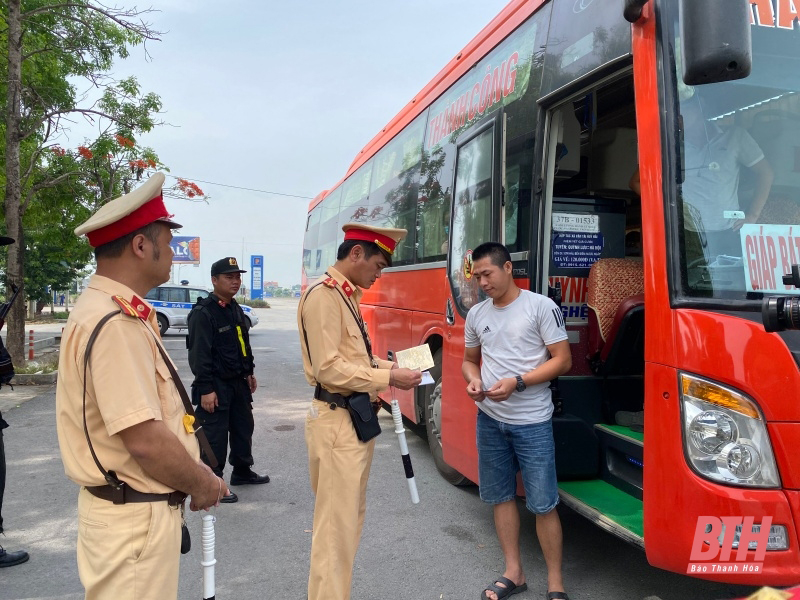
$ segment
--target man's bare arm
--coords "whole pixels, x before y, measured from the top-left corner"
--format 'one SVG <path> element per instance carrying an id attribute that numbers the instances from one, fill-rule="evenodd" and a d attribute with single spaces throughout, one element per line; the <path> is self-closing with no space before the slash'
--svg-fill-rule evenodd
<path id="1" fill-rule="evenodd" d="M 220 491 L 227 492 L 227 485 L 218 478 L 203 464 L 194 461 L 174 434 L 168 430 L 162 421 L 148 420 L 120 431 L 119 434 L 126 449 L 148 475 L 167 486 L 191 495 L 193 508 L 205 509 L 215 505 L 220 496 Z"/>

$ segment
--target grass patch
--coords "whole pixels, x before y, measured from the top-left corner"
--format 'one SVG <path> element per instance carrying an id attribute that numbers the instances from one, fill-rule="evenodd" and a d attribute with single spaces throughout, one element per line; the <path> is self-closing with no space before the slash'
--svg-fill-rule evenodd
<path id="1" fill-rule="evenodd" d="M 25 361 L 25 365 L 15 365 L 14 367 L 16 374 L 47 374 L 57 371 L 58 367 L 58 352 L 52 352 L 32 361 Z"/>
<path id="2" fill-rule="evenodd" d="M 270 304 L 266 301 L 262 299 L 256 299 L 252 300 L 248 300 L 242 303 L 253 308 L 271 308 Z"/>

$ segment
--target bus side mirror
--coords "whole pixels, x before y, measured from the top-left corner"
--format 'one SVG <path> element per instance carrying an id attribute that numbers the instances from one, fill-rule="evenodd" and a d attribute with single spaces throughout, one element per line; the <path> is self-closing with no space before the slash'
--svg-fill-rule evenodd
<path id="1" fill-rule="evenodd" d="M 699 85 L 745 78 L 750 74 L 752 63 L 750 0 L 679 0 L 680 12 L 681 63 L 683 67 L 682 80 L 689 85 Z"/>

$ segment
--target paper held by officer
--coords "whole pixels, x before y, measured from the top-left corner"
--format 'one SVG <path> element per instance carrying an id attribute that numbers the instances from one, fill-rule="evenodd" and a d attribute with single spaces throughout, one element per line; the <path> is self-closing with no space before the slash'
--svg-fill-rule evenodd
<path id="1" fill-rule="evenodd" d="M 430 347 L 426 344 L 412 347 L 405 350 L 397 351 L 396 356 L 398 367 L 422 371 L 422 380 L 420 385 L 427 385 L 435 383 L 428 370 L 434 367 L 435 363 L 431 354 Z"/>

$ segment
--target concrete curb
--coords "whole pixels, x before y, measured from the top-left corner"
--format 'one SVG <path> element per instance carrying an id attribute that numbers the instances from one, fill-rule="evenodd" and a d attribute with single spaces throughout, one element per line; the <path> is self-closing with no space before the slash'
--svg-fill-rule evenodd
<path id="1" fill-rule="evenodd" d="M 51 385 L 57 382 L 58 371 L 53 371 L 55 372 L 44 374 L 16 374 L 12 380 L 10 385 L 19 385 L 23 386 L 28 385 Z"/>

